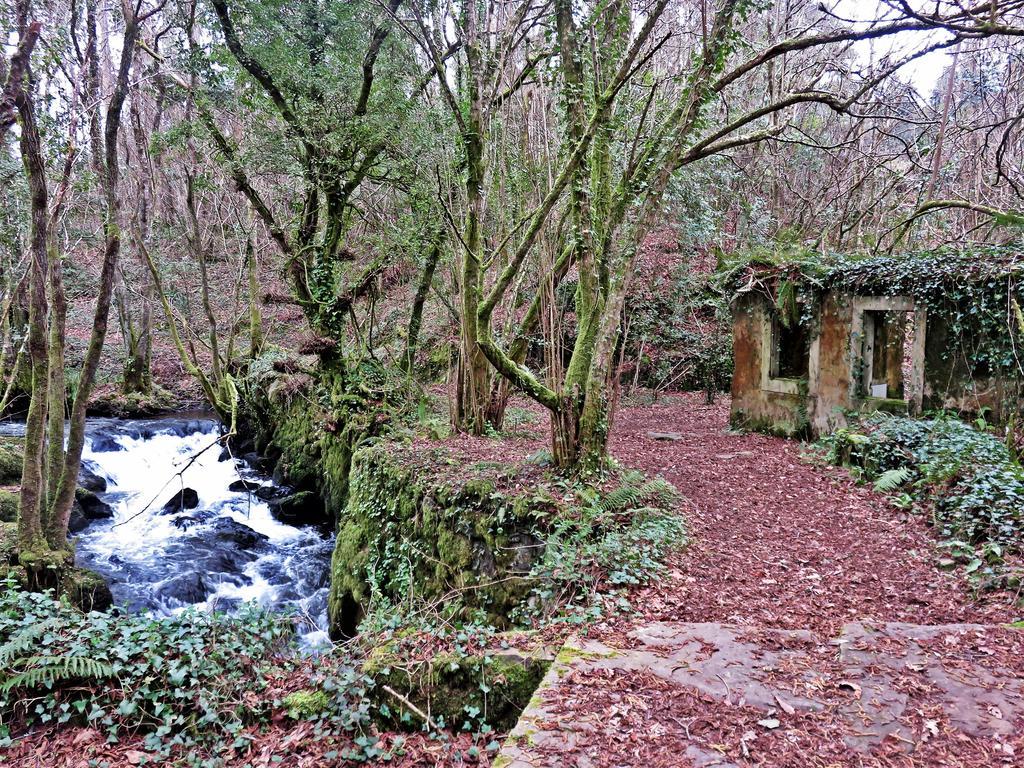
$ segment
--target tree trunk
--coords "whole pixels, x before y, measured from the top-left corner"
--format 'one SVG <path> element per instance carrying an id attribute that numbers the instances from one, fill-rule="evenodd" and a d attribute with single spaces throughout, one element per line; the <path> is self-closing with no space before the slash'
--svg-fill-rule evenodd
<path id="1" fill-rule="evenodd" d="M 64 444 L 63 440 L 65 411 L 67 396 L 65 365 L 65 345 L 67 318 L 67 302 L 63 281 L 61 261 L 54 248 L 49 255 L 50 284 L 49 313 L 50 334 L 48 354 L 48 427 L 46 501 L 47 505 L 52 505 L 57 495 L 60 470 L 64 462 Z"/>
<path id="2" fill-rule="evenodd" d="M 125 361 L 123 371 L 123 392 L 149 395 L 152 391 L 151 355 L 152 341 L 152 303 L 154 299 L 152 281 L 141 252 L 141 246 L 137 246 L 137 261 L 141 269 L 139 276 L 141 302 L 138 312 L 138 325 L 132 323 L 130 303 L 126 305 L 127 322 L 122 321 L 122 326 L 127 326 L 128 332 L 124 334 L 125 346 Z M 149 143 L 143 123 L 138 93 L 136 89 L 130 104 L 130 120 L 134 142 L 134 165 L 137 176 L 135 229 L 134 236 L 137 242 L 146 243 L 150 235 L 153 201 L 153 175 L 148 147 Z M 160 129 L 161 111 L 158 105 L 154 126 L 155 131 Z"/>
<path id="3" fill-rule="evenodd" d="M 249 331 L 250 347 L 249 358 L 254 361 L 261 353 L 264 345 L 259 293 L 258 266 L 252 241 L 249 237 L 246 243 L 246 254 L 248 274 Z"/>
<path id="4" fill-rule="evenodd" d="M 46 495 L 44 464 L 49 379 L 48 342 L 46 333 L 49 310 L 46 293 L 47 277 L 49 272 L 47 243 L 48 227 L 48 197 L 43 156 L 32 102 L 27 85 L 23 84 L 15 99 L 21 119 L 21 151 L 30 189 L 31 223 L 29 281 L 29 309 L 27 345 L 31 371 L 31 396 L 26 422 L 23 469 L 18 520 L 19 549 L 23 554 L 45 547 L 43 536 Z"/>
<path id="5" fill-rule="evenodd" d="M 415 366 L 415 358 L 418 347 L 418 339 L 422 321 L 423 310 L 431 287 L 436 267 L 440 257 L 441 249 L 441 234 L 437 233 L 431 239 L 424 266 L 413 302 L 408 327 L 405 353 L 402 360 L 402 368 L 408 373 L 413 371 Z"/>
<path id="6" fill-rule="evenodd" d="M 106 113 L 103 135 L 104 164 L 101 179 L 105 200 L 104 223 L 104 253 L 92 330 L 71 412 L 66 452 L 57 491 L 46 526 L 47 539 L 53 549 L 68 549 L 67 528 L 74 499 L 84 446 L 87 405 L 94 384 L 107 331 L 121 244 L 120 200 L 118 196 L 119 166 L 118 138 L 138 33 L 138 21 L 130 17 L 125 19 L 122 51 L 115 86 Z M 49 471 L 58 471 L 54 466 Z"/>
<path id="7" fill-rule="evenodd" d="M 483 185 L 485 175 L 483 121 L 476 84 L 470 75 L 470 101 L 468 134 L 464 138 L 467 156 L 467 207 L 461 280 L 461 322 L 460 351 L 456 375 L 456 395 L 453 416 L 453 428 L 457 431 L 465 431 L 478 435 L 485 434 L 487 422 L 487 408 L 490 386 L 490 366 L 479 345 L 479 327 L 478 312 L 481 301 L 482 287 L 481 261 L 483 240 L 481 232 L 484 213 Z"/>

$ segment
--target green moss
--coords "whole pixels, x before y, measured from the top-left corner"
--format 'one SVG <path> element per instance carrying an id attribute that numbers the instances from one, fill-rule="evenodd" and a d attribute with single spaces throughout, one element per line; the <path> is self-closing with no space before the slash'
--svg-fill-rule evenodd
<path id="1" fill-rule="evenodd" d="M 429 468 L 408 466 L 394 444 L 381 443 L 359 449 L 352 457 L 347 504 L 338 518 L 338 530 L 333 560 L 329 609 L 334 635 L 340 635 L 344 616 L 351 616 L 353 603 L 367 604 L 370 593 L 393 599 L 405 599 L 411 592 L 421 599 L 442 599 L 454 589 L 463 590 L 461 602 L 468 610 L 480 609 L 499 627 L 508 625 L 508 613 L 524 599 L 532 585 L 527 578 L 513 578 L 526 569 L 523 562 L 537 552 L 533 532 L 536 521 L 531 504 L 518 504 L 501 496 L 492 480 L 473 476 L 460 481 L 443 479 Z M 441 464 L 444 453 L 431 458 Z"/>
<path id="2" fill-rule="evenodd" d="M 5 444 L 0 446 L 0 485 L 12 485 L 20 483 L 22 471 L 23 459 L 23 455 L 20 449 L 14 444 Z"/>
<path id="3" fill-rule="evenodd" d="M 767 417 L 759 418 L 748 417 L 741 412 L 732 416 L 730 420 L 730 425 L 734 430 L 757 432 L 783 438 L 798 438 L 806 436 L 807 430 L 807 425 L 800 416 L 799 412 L 794 412 L 794 418 L 790 420 L 775 420 Z"/>
<path id="4" fill-rule="evenodd" d="M 0 522 L 7 523 L 11 523 L 16 522 L 19 505 L 19 498 L 17 494 L 4 490 L 0 490 Z"/>
<path id="5" fill-rule="evenodd" d="M 513 726 L 546 672 L 550 661 L 537 656 L 500 653 L 493 655 L 473 655 L 439 654 L 428 660 L 416 662 L 402 661 L 400 652 L 390 645 L 373 650 L 362 671 L 374 680 L 378 704 L 383 705 L 381 718 L 385 726 L 396 726 L 409 723 L 420 726 L 419 715 L 409 709 L 402 700 L 406 699 L 422 712 L 429 712 L 435 721 L 442 720 L 450 727 L 459 728 L 467 720 L 481 719 L 499 731 L 508 730 Z M 385 686 L 398 694 L 399 698 L 385 690 Z"/>
<path id="6" fill-rule="evenodd" d="M 122 418 L 134 418 L 151 416 L 172 411 L 180 407 L 179 400 L 175 394 L 155 384 L 150 393 L 111 391 L 100 395 L 92 399 L 89 405 L 90 412 L 98 415 L 111 416 Z"/>
<path id="7" fill-rule="evenodd" d="M 614 658 L 622 654 L 616 651 L 610 651 L 606 653 L 601 653 L 585 650 L 566 644 L 562 648 L 556 656 L 555 663 L 560 666 L 566 666 L 570 665 L 577 660 L 596 660 Z"/>
<path id="8" fill-rule="evenodd" d="M 909 406 L 907 401 L 898 399 L 888 398 L 872 398 L 865 398 L 862 409 L 867 412 L 878 411 L 898 415 L 907 416 Z"/>
<path id="9" fill-rule="evenodd" d="M 296 720 L 306 720 L 315 718 L 327 711 L 329 704 L 329 699 L 324 691 L 304 689 L 290 694 L 284 698 L 283 703 L 287 716 Z"/>
<path id="10" fill-rule="evenodd" d="M 328 515 L 335 520 L 347 502 L 349 471 L 354 443 L 366 432 L 367 420 L 361 409 L 363 400 L 346 393 L 344 382 L 325 372 L 315 389 L 305 397 L 288 397 L 283 386 L 272 386 L 285 374 L 277 374 L 262 359 L 252 367 L 255 373 L 242 383 L 244 420 L 253 432 L 258 451 L 279 456 L 275 472 L 280 480 L 301 488 L 314 489 L 323 500 Z"/>

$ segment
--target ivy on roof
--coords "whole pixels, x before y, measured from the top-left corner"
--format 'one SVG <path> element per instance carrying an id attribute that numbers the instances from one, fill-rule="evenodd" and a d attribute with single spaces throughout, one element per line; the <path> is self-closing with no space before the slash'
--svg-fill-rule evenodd
<path id="1" fill-rule="evenodd" d="M 962 288 L 966 283 L 981 289 L 1013 286 L 1024 281 L 1024 245 L 1014 246 L 982 246 L 969 249 L 943 249 L 902 253 L 894 256 L 810 252 L 794 250 L 749 254 L 724 266 L 723 274 L 736 293 L 760 292 L 773 300 L 797 287 L 804 292 L 821 292 L 832 290 L 863 295 L 893 296 L 904 295 L 926 298 L 946 294 L 950 288 Z"/>
<path id="2" fill-rule="evenodd" d="M 991 246 L 967 250 L 940 250 L 909 253 L 895 256 L 849 259 L 832 267 L 823 280 L 825 288 L 857 294 L 889 296 L 905 295 L 923 299 L 946 295 L 952 289 L 963 289 L 968 285 L 977 290 L 1005 288 L 1024 278 L 1024 248 L 1001 246 Z"/>

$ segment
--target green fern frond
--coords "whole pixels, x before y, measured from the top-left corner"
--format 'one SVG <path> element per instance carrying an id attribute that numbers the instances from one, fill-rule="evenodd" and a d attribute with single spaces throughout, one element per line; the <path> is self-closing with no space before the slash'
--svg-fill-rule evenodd
<path id="1" fill-rule="evenodd" d="M 6 643 L 0 647 L 0 669 L 12 666 L 15 659 L 24 655 L 35 647 L 38 640 L 50 630 L 59 625 L 55 616 L 46 620 L 27 627 L 18 632 Z"/>
<path id="2" fill-rule="evenodd" d="M 14 669 L 22 670 L 7 677 L 0 685 L 0 692 L 6 694 L 16 689 L 33 689 L 41 687 L 51 687 L 58 682 L 70 680 L 84 680 L 99 681 L 113 677 L 113 670 L 110 665 L 90 657 L 62 655 L 58 656 L 33 656 L 18 659 L 13 665 Z"/>
<path id="3" fill-rule="evenodd" d="M 619 487 L 613 490 L 603 497 L 600 503 L 600 509 L 606 513 L 616 513 L 636 508 L 655 500 L 663 505 L 668 505 L 676 496 L 676 491 L 668 482 L 661 478 L 647 479 L 643 473 L 636 471 L 630 471 L 622 475 Z"/>
<path id="4" fill-rule="evenodd" d="M 799 308 L 796 290 L 796 285 L 794 281 L 789 279 L 785 279 L 779 282 L 776 304 L 780 319 L 783 325 L 788 328 L 796 324 L 799 320 Z"/>
<path id="5" fill-rule="evenodd" d="M 900 468 L 888 470 L 878 477 L 874 483 L 874 490 L 884 493 L 893 491 L 904 484 L 912 478 L 913 472 L 909 467 L 902 467 Z"/>

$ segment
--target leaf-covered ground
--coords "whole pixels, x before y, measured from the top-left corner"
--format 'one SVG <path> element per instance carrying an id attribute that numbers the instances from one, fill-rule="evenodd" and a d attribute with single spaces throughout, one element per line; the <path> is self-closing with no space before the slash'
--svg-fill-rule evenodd
<path id="1" fill-rule="evenodd" d="M 507 752 L 516 768 L 571 765 L 590 768 L 723 766 L 913 768 L 1024 765 L 1024 697 L 1019 681 L 1024 675 L 1024 631 L 994 626 L 1022 618 L 1012 594 L 998 593 L 976 600 L 962 574 L 939 571 L 935 537 L 920 517 L 895 509 L 868 487 L 856 485 L 846 472 L 807 461 L 798 442 L 728 431 L 728 400 L 709 406 L 689 395 L 651 406 L 627 407 L 617 414 L 611 450 L 620 461 L 666 477 L 686 498 L 691 545 L 672 559 L 666 579 L 634 592 L 631 601 L 639 614 L 594 626 L 578 652 L 569 653 L 525 729 L 530 735 Z M 836 641 L 844 628 L 867 626 L 883 633 L 886 622 L 948 626 L 935 630 L 935 641 L 853 642 L 851 652 L 880 652 L 868 662 L 844 659 Z M 747 656 L 701 672 L 708 658 L 719 659 L 727 647 L 693 639 L 703 633 L 736 633 L 748 643 Z M 653 632 L 675 637 L 659 646 L 642 640 Z M 989 725 L 970 730 L 979 709 Z M 653 440 L 651 433 L 673 433 L 677 440 Z M 934 630 L 907 628 L 910 635 Z"/>
<path id="2" fill-rule="evenodd" d="M 728 431 L 728 398 L 720 398 L 713 406 L 705 406 L 698 395 L 684 395 L 663 404 L 623 408 L 616 418 L 611 450 L 621 462 L 667 478 L 691 504 L 685 511 L 693 543 L 674 560 L 670 577 L 637 595 L 636 605 L 650 620 L 711 621 L 790 629 L 809 629 L 829 635 L 851 620 L 902 621 L 924 624 L 962 622 L 992 623 L 1010 620 L 1022 611 L 1011 607 L 1012 595 L 1001 593 L 977 603 L 963 577 L 936 569 L 936 540 L 920 517 L 895 509 L 869 487 L 855 484 L 846 471 L 805 461 L 800 443 L 757 434 L 738 434 Z M 679 432 L 681 441 L 655 441 L 649 432 Z"/>

